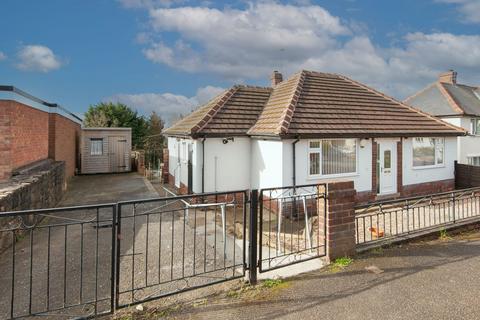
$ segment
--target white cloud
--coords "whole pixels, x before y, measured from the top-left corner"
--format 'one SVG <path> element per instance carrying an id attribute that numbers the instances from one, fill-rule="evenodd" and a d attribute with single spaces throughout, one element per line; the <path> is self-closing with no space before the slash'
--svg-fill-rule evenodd
<path id="1" fill-rule="evenodd" d="M 57 56 L 53 52 L 50 48 L 40 45 L 26 45 L 20 49 L 17 56 L 19 60 L 17 67 L 22 70 L 27 71 L 33 71 L 48 72 L 60 68 L 63 64 Z"/>
<path id="2" fill-rule="evenodd" d="M 335 45 L 335 36 L 346 35 L 350 33 L 349 29 L 341 23 L 339 18 L 333 16 L 319 6 L 297 6 L 263 2 L 249 5 L 245 10 L 229 9 L 221 10 L 203 7 L 187 7 L 154 9 L 150 10 L 151 25 L 154 31 L 161 33 L 167 31 L 177 32 L 181 35 L 180 39 L 170 46 L 163 42 L 159 42 L 144 50 L 145 56 L 152 61 L 190 72 L 206 71 L 220 74 L 233 78 L 262 76 L 272 70 L 272 64 L 278 68 L 291 62 L 304 60 L 313 55 Z"/>
<path id="3" fill-rule="evenodd" d="M 118 0 L 124 7 L 129 8 L 149 8 L 164 7 L 168 7 L 174 4 L 185 2 L 182 0 Z"/>
<path id="4" fill-rule="evenodd" d="M 168 126 L 181 115 L 186 115 L 200 105 L 205 103 L 212 98 L 224 90 L 223 88 L 208 86 L 207 87 L 199 88 L 195 96 L 191 97 L 187 97 L 182 95 L 177 95 L 169 93 L 151 93 L 129 94 L 117 94 L 111 97 L 104 99 L 104 101 L 121 102 L 137 110 L 143 114 L 148 115 L 153 111 L 157 112 L 166 122 Z"/>
<path id="5" fill-rule="evenodd" d="M 0 52 L 0 61 L 8 59 L 7 58 L 7 57 L 1 50 Z"/>
<path id="6" fill-rule="evenodd" d="M 480 1 L 478 0 L 437 0 L 438 2 L 454 4 L 458 5 L 458 11 L 462 14 L 466 21 L 466 22 L 473 23 L 480 23 Z"/>
<path id="7" fill-rule="evenodd" d="M 412 33 L 404 35 L 393 46 L 383 47 L 375 44 L 366 34 L 364 27 L 358 29 L 358 24 L 348 24 L 318 5 L 295 6 L 273 2 L 261 2 L 248 5 L 245 9 L 195 7 L 159 8 L 149 9 L 151 38 L 142 53 L 152 62 L 166 65 L 186 72 L 214 74 L 232 80 L 246 82 L 253 79 L 267 79 L 273 70 L 280 70 L 288 75 L 303 68 L 314 70 L 341 73 L 363 82 L 389 94 L 402 98 L 409 95 L 435 79 L 439 73 L 449 69 L 457 69 L 461 80 L 477 83 L 480 70 L 480 35 L 458 35 L 447 33 Z M 160 38 L 166 32 L 179 35 L 173 43 L 163 40 L 155 42 L 151 39 Z M 466 3 L 470 0 L 444 0 Z"/>

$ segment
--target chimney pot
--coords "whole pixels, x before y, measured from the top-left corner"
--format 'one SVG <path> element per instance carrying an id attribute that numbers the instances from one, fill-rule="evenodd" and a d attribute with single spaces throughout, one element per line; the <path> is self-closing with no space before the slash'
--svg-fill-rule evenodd
<path id="1" fill-rule="evenodd" d="M 281 73 L 277 71 L 274 71 L 272 74 L 271 79 L 271 83 L 272 87 L 274 87 L 283 81 L 283 77 Z"/>
<path id="2" fill-rule="evenodd" d="M 453 70 L 450 70 L 446 72 L 439 75 L 439 82 L 443 83 L 456 84 L 457 76 L 457 72 Z"/>

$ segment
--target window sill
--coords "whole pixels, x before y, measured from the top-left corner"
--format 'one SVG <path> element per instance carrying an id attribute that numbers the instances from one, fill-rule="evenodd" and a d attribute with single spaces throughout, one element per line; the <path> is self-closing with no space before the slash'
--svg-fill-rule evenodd
<path id="1" fill-rule="evenodd" d="M 417 170 L 432 169 L 445 168 L 446 167 L 445 164 L 441 164 L 443 165 L 436 165 L 420 166 L 416 166 L 418 167 L 412 166 L 413 171 L 414 170 Z"/>
<path id="2" fill-rule="evenodd" d="M 360 176 L 360 174 L 356 172 L 357 173 L 341 174 L 323 175 L 309 175 L 307 176 L 307 180 L 313 180 L 326 179 L 345 178 L 352 177 L 356 177 Z"/>

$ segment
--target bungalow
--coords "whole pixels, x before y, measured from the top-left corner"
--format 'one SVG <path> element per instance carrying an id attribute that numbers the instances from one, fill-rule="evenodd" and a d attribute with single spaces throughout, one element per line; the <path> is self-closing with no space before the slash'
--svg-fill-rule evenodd
<path id="1" fill-rule="evenodd" d="M 168 138 L 169 160 L 169 182 L 182 193 L 189 192 L 194 193 L 288 186 L 319 183 L 335 180 L 353 180 L 360 200 L 366 201 L 384 197 L 394 197 L 450 190 L 454 188 L 454 162 L 457 152 L 457 137 L 465 134 L 464 130 L 421 112 L 353 80 L 341 75 L 302 70 L 283 82 L 281 73 L 273 72 L 271 88 L 235 85 L 166 130 L 165 134 Z"/>
<path id="2" fill-rule="evenodd" d="M 469 134 L 468 136 L 458 137 L 458 141 L 457 158 L 459 163 L 474 165 L 480 165 L 480 87 L 461 84 L 457 83 L 457 73 L 452 70 L 440 75 L 437 81 L 431 84 L 405 100 L 405 102 L 456 126 L 464 128 Z"/>

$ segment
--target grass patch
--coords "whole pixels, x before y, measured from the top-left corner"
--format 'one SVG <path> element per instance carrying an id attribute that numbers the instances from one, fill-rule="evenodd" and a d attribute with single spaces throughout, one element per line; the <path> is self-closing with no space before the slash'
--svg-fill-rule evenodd
<path id="1" fill-rule="evenodd" d="M 371 252 L 372 254 L 379 255 L 383 254 L 384 251 L 382 247 L 378 247 L 371 250 Z"/>
<path id="2" fill-rule="evenodd" d="M 335 259 L 333 263 L 333 266 L 339 268 L 344 268 L 350 265 L 353 261 L 353 259 L 349 257 L 342 257 Z"/>
<path id="3" fill-rule="evenodd" d="M 262 282 L 262 286 L 265 288 L 272 288 L 280 286 L 284 281 L 281 279 L 268 279 Z"/>

